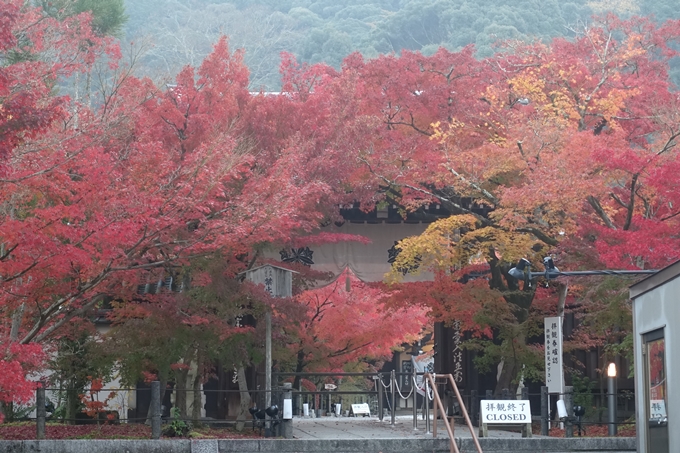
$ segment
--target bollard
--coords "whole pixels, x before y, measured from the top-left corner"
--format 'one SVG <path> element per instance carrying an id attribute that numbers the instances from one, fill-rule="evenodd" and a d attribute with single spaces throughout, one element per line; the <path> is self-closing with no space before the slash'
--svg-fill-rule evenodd
<path id="1" fill-rule="evenodd" d="M 36 391 L 36 415 L 37 439 L 40 440 L 45 439 L 46 411 L 46 405 L 45 388 L 43 382 L 39 382 Z"/>
<path id="2" fill-rule="evenodd" d="M 549 413 L 550 415 L 549 406 L 549 401 L 548 386 L 542 386 L 541 389 L 541 436 L 549 436 Z"/>
<path id="3" fill-rule="evenodd" d="M 283 438 L 289 439 L 293 438 L 293 420 L 292 397 L 292 383 L 283 383 L 283 415 L 282 420 L 281 433 Z"/>
<path id="4" fill-rule="evenodd" d="M 151 403 L 150 401 L 151 409 L 151 435 L 152 439 L 156 440 L 160 439 L 161 433 L 161 412 L 160 389 L 160 381 L 152 381 L 151 384 Z"/>
<path id="5" fill-rule="evenodd" d="M 573 386 L 565 386 L 564 402 L 567 413 L 567 418 L 565 428 L 565 437 L 569 438 L 573 437 L 573 425 L 572 421 L 573 415 Z"/>

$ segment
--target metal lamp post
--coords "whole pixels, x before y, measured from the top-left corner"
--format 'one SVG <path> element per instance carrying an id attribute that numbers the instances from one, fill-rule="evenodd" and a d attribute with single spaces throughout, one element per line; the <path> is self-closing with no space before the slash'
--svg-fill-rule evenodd
<path id="1" fill-rule="evenodd" d="M 616 417 L 616 376 L 617 372 L 615 363 L 610 363 L 607 370 L 608 380 L 608 436 L 614 436 L 617 434 Z"/>

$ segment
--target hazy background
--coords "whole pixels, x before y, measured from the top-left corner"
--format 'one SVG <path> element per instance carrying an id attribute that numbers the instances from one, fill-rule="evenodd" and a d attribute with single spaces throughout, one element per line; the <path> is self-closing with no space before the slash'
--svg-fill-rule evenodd
<path id="1" fill-rule="evenodd" d="M 338 68 L 342 59 L 356 50 L 369 59 L 385 53 L 400 53 L 402 49 L 417 50 L 431 55 L 440 45 L 454 51 L 473 43 L 479 57 L 491 55 L 493 42 L 510 38 L 547 40 L 556 36 L 571 36 L 570 28 L 579 23 L 588 23 L 592 15 L 613 12 L 623 17 L 634 15 L 654 15 L 658 21 L 680 17 L 677 0 L 570 0 L 344 0 L 125 0 L 125 8 L 128 19 L 119 34 L 125 43 L 133 42 L 146 48 L 139 62 L 138 71 L 156 78 L 172 77 L 186 64 L 198 65 L 221 34 L 229 35 L 232 49 L 245 48 L 246 62 L 251 71 L 251 89 L 275 90 L 279 88 L 280 51 L 292 52 L 300 61 L 312 63 L 324 62 Z M 680 64 L 675 64 L 673 73 L 676 84 L 680 78 Z"/>

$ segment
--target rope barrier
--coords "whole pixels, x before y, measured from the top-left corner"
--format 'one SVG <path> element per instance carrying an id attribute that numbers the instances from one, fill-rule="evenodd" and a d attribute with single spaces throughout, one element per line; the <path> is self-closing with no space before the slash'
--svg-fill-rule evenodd
<path id="1" fill-rule="evenodd" d="M 412 386 L 409 394 L 405 397 L 404 397 L 397 382 L 395 381 L 395 386 L 397 391 L 402 399 L 407 400 L 412 394 L 414 390 L 414 389 Z"/>

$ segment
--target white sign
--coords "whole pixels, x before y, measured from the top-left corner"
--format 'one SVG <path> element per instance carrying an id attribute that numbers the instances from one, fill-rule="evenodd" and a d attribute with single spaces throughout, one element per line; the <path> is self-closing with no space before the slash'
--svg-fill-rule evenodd
<path id="1" fill-rule="evenodd" d="M 288 420 L 292 419 L 293 417 L 292 404 L 292 400 L 287 398 L 283 400 L 283 419 Z"/>
<path id="2" fill-rule="evenodd" d="M 562 317 L 544 317 L 545 341 L 545 369 L 546 377 L 545 381 L 549 393 L 564 393 L 563 356 L 563 350 L 562 343 L 563 339 L 562 332 Z"/>
<path id="3" fill-rule="evenodd" d="M 650 417 L 648 418 L 655 419 L 662 419 L 668 416 L 667 415 L 665 405 L 665 400 L 650 400 Z"/>
<path id="4" fill-rule="evenodd" d="M 361 404 L 352 404 L 351 407 L 352 414 L 356 415 L 354 416 L 361 415 L 365 415 L 370 416 L 370 411 L 369 406 L 366 402 Z"/>
<path id="5" fill-rule="evenodd" d="M 337 387 L 337 385 L 333 384 L 325 384 L 325 390 L 335 390 Z"/>
<path id="6" fill-rule="evenodd" d="M 530 405 L 528 400 L 482 400 L 480 410 L 481 417 L 480 422 L 487 424 L 524 424 L 531 423 L 531 414 Z"/>

